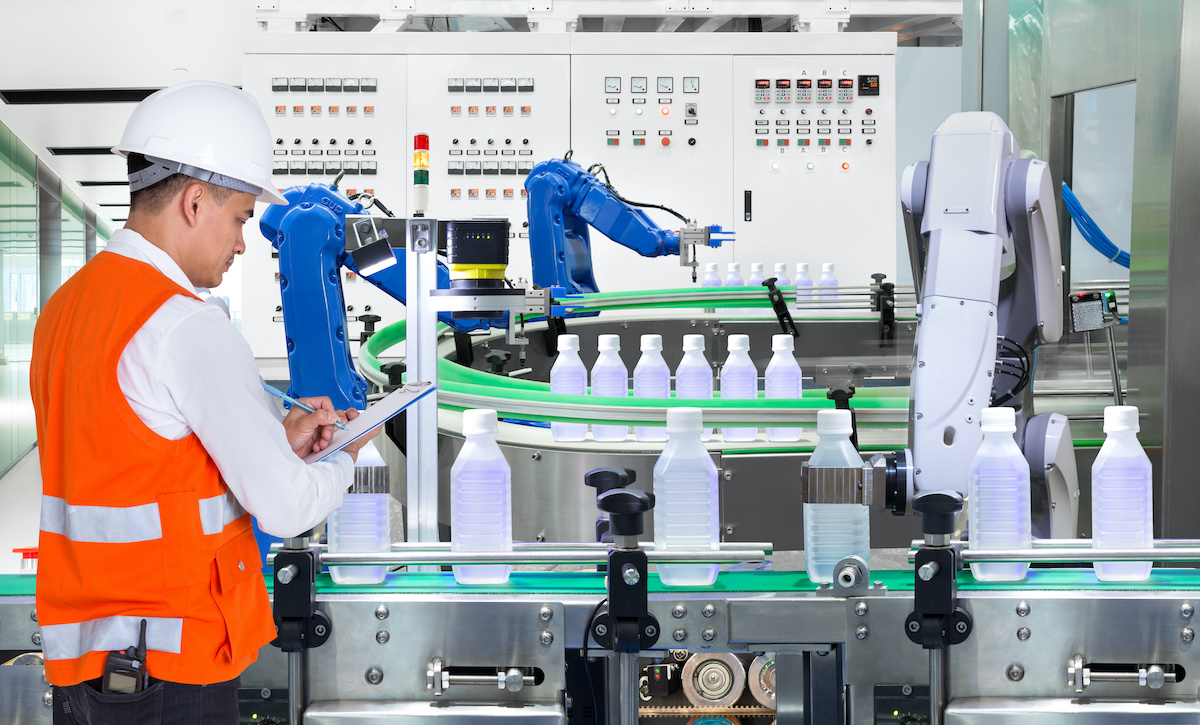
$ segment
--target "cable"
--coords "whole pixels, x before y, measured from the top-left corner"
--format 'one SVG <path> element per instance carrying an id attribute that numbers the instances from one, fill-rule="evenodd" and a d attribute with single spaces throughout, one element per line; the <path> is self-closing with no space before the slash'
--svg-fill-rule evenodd
<path id="1" fill-rule="evenodd" d="M 617 192 L 610 179 L 606 169 L 603 164 L 597 163 L 588 168 L 589 173 L 594 173 L 592 169 L 596 169 L 604 175 L 604 182 L 606 187 L 613 195 L 618 200 L 630 206 L 644 208 L 653 208 L 662 210 L 668 212 L 682 221 L 687 225 L 691 221 L 678 212 L 674 210 L 662 205 L 638 202 L 632 201 L 623 197 Z"/>
<path id="2" fill-rule="evenodd" d="M 320 22 L 325 22 L 332 25 L 340 32 L 344 32 L 344 29 L 337 24 L 331 17 L 325 16 L 320 18 Z"/>
<path id="3" fill-rule="evenodd" d="M 1131 261 L 1130 254 L 1122 250 L 1113 243 L 1083 208 L 1079 200 L 1067 184 L 1063 182 L 1061 186 L 1063 202 L 1076 227 L 1087 242 L 1095 249 L 1110 260 L 1128 269 Z"/>
<path id="4" fill-rule="evenodd" d="M 588 657 L 588 641 L 590 636 L 591 624 L 599 611 L 608 601 L 607 596 L 599 601 L 585 622 L 582 653 L 583 665 L 588 684 L 589 692 L 593 700 L 593 712 L 597 711 L 597 700 L 595 688 L 591 678 Z"/>
<path id="5" fill-rule="evenodd" d="M 996 362 L 995 373 L 1016 378 L 1016 382 L 1008 391 L 1001 395 L 995 396 L 991 403 L 993 407 L 1001 406 L 1021 394 L 1032 381 L 1033 364 L 1026 349 L 1015 341 L 1005 337 L 1000 337 L 997 341 L 1000 355 Z M 1010 362 L 1009 358 L 1015 358 L 1016 362 Z"/>

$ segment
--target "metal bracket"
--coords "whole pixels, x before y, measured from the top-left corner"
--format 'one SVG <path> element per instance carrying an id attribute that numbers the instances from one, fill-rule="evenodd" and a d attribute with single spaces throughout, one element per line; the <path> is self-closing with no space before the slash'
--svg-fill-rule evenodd
<path id="1" fill-rule="evenodd" d="M 1091 667 L 1082 654 L 1074 654 L 1068 666 L 1068 685 L 1074 688 L 1076 693 L 1082 694 L 1086 688 L 1094 682 L 1133 683 L 1156 690 L 1162 688 L 1164 684 L 1177 682 L 1177 675 L 1173 666 L 1157 664 L 1143 664 L 1129 665 L 1127 670 L 1105 669 L 1101 671 L 1093 671 L 1094 662 Z"/>
<path id="2" fill-rule="evenodd" d="M 815 593 L 820 596 L 851 597 L 886 593 L 887 587 L 880 583 L 876 584 L 871 581 L 869 564 L 860 557 L 854 556 L 842 558 L 834 568 L 835 576 L 832 584 L 823 584 L 819 586 Z"/>
<path id="3" fill-rule="evenodd" d="M 886 508 L 887 501 L 886 471 L 887 467 L 885 457 L 876 456 L 859 468 L 848 467 L 842 468 L 810 467 L 807 462 L 802 463 L 803 503 L 858 503 L 878 509 Z"/>

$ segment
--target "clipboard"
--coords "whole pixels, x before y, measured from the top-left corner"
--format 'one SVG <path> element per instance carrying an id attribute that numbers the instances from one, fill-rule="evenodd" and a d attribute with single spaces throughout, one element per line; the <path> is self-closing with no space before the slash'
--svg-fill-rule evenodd
<path id="1" fill-rule="evenodd" d="M 309 464 L 318 462 L 341 449 L 345 446 L 384 423 L 438 388 L 431 383 L 424 381 L 406 384 L 375 403 L 362 412 L 354 420 L 346 422 L 347 430 L 343 431 L 335 429 L 330 445 L 321 451 L 308 454 L 302 459 Z"/>

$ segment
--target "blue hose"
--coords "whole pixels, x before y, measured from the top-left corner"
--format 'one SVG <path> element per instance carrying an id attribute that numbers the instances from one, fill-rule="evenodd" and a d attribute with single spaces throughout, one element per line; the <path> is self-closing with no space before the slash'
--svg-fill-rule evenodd
<path id="1" fill-rule="evenodd" d="M 1104 233 L 1083 208 L 1079 200 L 1064 181 L 1061 186 L 1063 201 L 1076 227 L 1087 242 L 1103 256 L 1127 269 L 1130 267 L 1130 254 L 1118 248 Z"/>

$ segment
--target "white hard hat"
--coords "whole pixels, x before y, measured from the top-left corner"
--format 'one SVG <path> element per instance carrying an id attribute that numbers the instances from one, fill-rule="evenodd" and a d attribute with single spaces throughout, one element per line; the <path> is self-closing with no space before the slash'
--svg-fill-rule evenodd
<path id="1" fill-rule="evenodd" d="M 155 164 L 143 171 L 130 175 L 130 192 L 152 185 L 174 173 L 180 173 L 220 186 L 255 194 L 259 201 L 276 204 L 289 203 L 277 192 L 272 176 L 272 145 L 270 132 L 256 99 L 245 91 L 224 84 L 207 81 L 186 81 L 157 91 L 136 106 L 113 153 L 127 158 L 130 153 L 141 153 Z"/>

